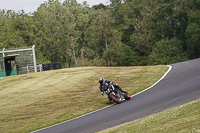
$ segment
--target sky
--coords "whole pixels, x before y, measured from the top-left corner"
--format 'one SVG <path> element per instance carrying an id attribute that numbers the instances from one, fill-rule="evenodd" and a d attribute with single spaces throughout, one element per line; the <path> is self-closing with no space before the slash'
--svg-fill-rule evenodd
<path id="1" fill-rule="evenodd" d="M 0 9 L 13 10 L 17 12 L 19 10 L 23 10 L 27 13 L 31 12 L 32 13 L 37 10 L 38 6 L 48 0 L 0 0 Z M 106 5 L 110 4 L 109 3 L 109 0 L 77 0 L 78 3 L 83 3 L 81 2 L 86 1 L 89 5 L 91 8 L 93 5 L 97 5 L 101 3 L 102 3 Z M 61 2 L 65 0 L 60 0 Z"/>

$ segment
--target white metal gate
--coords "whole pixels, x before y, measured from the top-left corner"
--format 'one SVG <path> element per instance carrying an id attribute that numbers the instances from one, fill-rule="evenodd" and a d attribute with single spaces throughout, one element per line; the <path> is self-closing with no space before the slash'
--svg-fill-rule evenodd
<path id="1" fill-rule="evenodd" d="M 3 58 L 10 55 L 7 54 L 9 53 L 13 53 L 25 51 L 32 51 L 33 60 L 34 70 L 36 73 L 37 71 L 36 59 L 35 50 L 35 45 L 34 45 L 30 48 L 16 49 L 10 50 L 6 50 L 4 47 L 2 52 L 1 50 L 0 53 L 1 54 L 3 54 L 2 58 L 3 56 Z"/>

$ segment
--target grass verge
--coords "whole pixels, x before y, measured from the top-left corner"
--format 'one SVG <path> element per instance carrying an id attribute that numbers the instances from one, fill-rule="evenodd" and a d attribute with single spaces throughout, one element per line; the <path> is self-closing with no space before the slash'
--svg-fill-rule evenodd
<path id="1" fill-rule="evenodd" d="M 68 120 L 112 104 L 113 103 L 108 101 L 106 96 L 101 96 L 98 87 L 98 83 L 97 81 L 100 76 L 118 83 L 120 87 L 126 90 L 131 94 L 134 94 L 146 88 L 151 85 L 155 82 L 168 70 L 168 66 L 146 66 L 144 67 L 90 67 L 72 68 L 50 71 L 8 77 L 0 78 L 0 132 L 4 133 L 5 132 L 29 132 Z"/>
<path id="2" fill-rule="evenodd" d="M 147 117 L 138 120 L 120 125 L 100 132 L 99 133 L 148 133 L 158 133 L 156 132 L 163 133 L 178 133 L 176 132 L 183 133 L 200 133 L 200 99 L 195 101 L 164 111 Z"/>

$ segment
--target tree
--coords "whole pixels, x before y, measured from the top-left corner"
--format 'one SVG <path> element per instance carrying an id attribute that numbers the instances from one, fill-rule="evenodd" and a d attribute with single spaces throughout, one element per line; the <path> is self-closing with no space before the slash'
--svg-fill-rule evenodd
<path id="1" fill-rule="evenodd" d="M 68 14 L 69 18 L 65 18 L 70 20 L 68 24 L 69 28 L 69 34 L 68 32 L 70 39 L 71 37 L 71 50 L 73 55 L 73 59 L 76 65 L 77 66 L 78 66 L 78 62 L 77 60 L 76 53 L 78 53 L 82 60 L 82 64 L 84 64 L 84 54 L 83 50 L 85 46 L 85 42 L 84 38 L 86 29 L 88 22 L 88 5 L 85 3 L 82 4 L 84 5 L 77 4 L 76 0 L 68 0 L 63 3 L 65 11 L 71 12 Z M 76 47 L 78 47 L 77 51 L 76 48 Z M 72 4 L 69 4 L 70 2 Z M 79 46 L 76 45 L 78 44 Z M 66 4 L 67 2 L 68 4 Z"/>
<path id="2" fill-rule="evenodd" d="M 196 0 L 193 0 L 189 5 L 191 9 L 190 10 L 188 14 L 188 22 L 189 20 L 188 24 L 185 34 L 187 41 L 186 40 L 187 44 L 187 50 L 190 56 L 190 58 L 194 59 L 195 58 L 199 58 L 200 56 L 200 42 L 199 44 L 200 40 L 200 11 L 199 7 L 200 5 L 200 1 Z"/>
<path id="3" fill-rule="evenodd" d="M 27 27 L 25 26 L 29 25 L 27 23 L 29 20 L 28 16 L 26 14 L 25 15 L 23 11 L 18 13 L 15 12 L 10 10 L 0 10 L 0 48 L 14 48 L 18 47 L 27 46 L 28 37 L 27 32 Z"/>
<path id="4" fill-rule="evenodd" d="M 114 18 L 111 16 L 112 14 L 110 10 L 105 10 L 99 9 L 101 10 L 91 10 L 90 15 L 90 24 L 87 31 L 88 43 L 89 43 L 88 46 L 96 51 L 97 51 L 99 57 L 104 56 L 106 55 L 103 53 L 108 51 L 110 42 L 115 38 L 112 38 L 118 34 L 116 29 L 113 29 L 112 25 L 114 24 Z M 108 65 L 108 60 L 105 56 L 104 58 L 106 62 L 106 65 Z"/>
<path id="5" fill-rule="evenodd" d="M 37 63 L 57 62 L 61 62 L 63 67 L 92 65 L 109 66 L 139 65 L 164 64 L 169 64 L 187 59 L 188 56 L 191 59 L 200 57 L 200 18 L 200 9 L 200 0 L 174 0 L 176 1 L 167 0 L 110 0 L 111 5 L 107 6 L 100 4 L 90 8 L 86 1 L 82 4 L 78 4 L 76 0 L 66 0 L 62 3 L 57 0 L 50 0 L 42 4 L 41 4 L 37 11 L 32 14 L 27 14 L 22 11 L 16 12 L 9 10 L 0 10 L 0 49 L 4 48 L 10 48 L 36 45 Z"/>
<path id="6" fill-rule="evenodd" d="M 108 9 L 106 8 L 108 7 L 103 4 L 101 3 L 98 5 L 94 5 L 92 8 L 96 10 L 103 9 L 104 10 Z"/>
<path id="7" fill-rule="evenodd" d="M 170 64 L 187 60 L 187 54 L 185 53 L 181 44 L 182 43 L 181 41 L 174 38 L 172 39 L 162 39 L 161 41 L 157 42 L 155 47 L 154 47 L 152 52 L 150 56 L 149 55 L 150 63 L 148 64 Z"/>
<path id="8" fill-rule="evenodd" d="M 64 36 L 66 31 L 63 29 L 62 20 L 62 7 L 60 2 L 56 1 L 48 1 L 40 6 L 37 11 L 34 15 L 34 21 L 35 21 L 37 25 L 37 29 L 33 29 L 36 41 L 37 46 L 44 52 L 44 57 L 45 57 L 52 62 L 62 62 L 61 59 L 62 53 L 61 44 L 64 42 L 66 42 L 65 37 L 64 39 L 63 34 Z"/>

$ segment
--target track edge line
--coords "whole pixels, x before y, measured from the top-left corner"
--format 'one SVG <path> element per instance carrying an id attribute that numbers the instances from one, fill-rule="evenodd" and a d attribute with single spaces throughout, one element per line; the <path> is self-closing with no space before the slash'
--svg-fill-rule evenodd
<path id="1" fill-rule="evenodd" d="M 169 68 L 167 72 L 157 81 L 152 85 L 144 90 L 137 93 L 131 96 L 132 97 L 133 97 L 142 93 L 150 89 L 156 85 L 167 76 L 167 74 L 171 71 L 172 67 L 171 65 L 167 65 Z"/>

